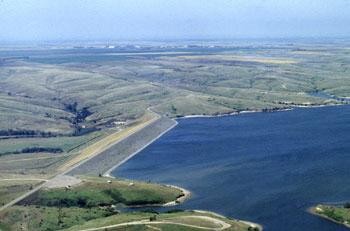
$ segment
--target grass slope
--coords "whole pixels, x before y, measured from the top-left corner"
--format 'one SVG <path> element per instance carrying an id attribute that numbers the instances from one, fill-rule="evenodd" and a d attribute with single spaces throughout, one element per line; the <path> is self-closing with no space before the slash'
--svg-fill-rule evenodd
<path id="1" fill-rule="evenodd" d="M 222 230 L 223 224 L 227 225 L 226 231 L 242 231 L 255 230 L 251 226 L 237 220 L 233 220 L 223 217 L 214 215 L 210 213 L 200 213 L 193 211 L 178 211 L 180 212 L 164 213 L 157 214 L 144 212 L 138 212 L 119 214 L 104 218 L 95 219 L 85 223 L 84 225 L 71 227 L 66 231 L 83 230 L 105 230 L 105 227 L 109 227 L 107 230 L 147 230 L 154 230 L 154 227 L 165 231 L 180 230 L 188 231 L 197 230 Z M 154 222 L 149 222 L 151 217 L 155 218 Z M 126 224 L 119 227 L 117 226 L 119 224 Z M 136 222 L 129 224 L 125 223 Z M 112 226 L 116 226 L 118 227 L 110 227 Z"/>
<path id="2" fill-rule="evenodd" d="M 173 201 L 184 194 L 178 189 L 161 185 L 127 181 L 101 177 L 82 177 L 83 182 L 69 189 L 63 188 L 43 189 L 23 200 L 16 206 L 11 207 L 5 210 L 0 213 L 0 230 L 57 230 L 67 228 L 76 225 L 80 226 L 91 220 L 118 214 L 111 206 L 120 203 L 127 205 L 143 205 L 150 204 L 157 205 Z M 117 218 L 121 221 L 128 221 L 140 218 L 140 215 L 119 214 Z M 1 200 L 7 199 L 0 190 L 0 196 Z M 25 190 L 30 181 L 26 184 L 20 186 Z M 144 216 L 150 216 L 149 212 L 141 215 Z M 6 184 L 10 187 L 12 185 Z"/>
<path id="3" fill-rule="evenodd" d="M 39 180 L 28 180 L 14 179 L 12 180 L 0 180 L 0 206 L 1 206 L 9 202 L 14 199 L 33 188 L 37 185 L 43 182 Z"/>
<path id="4" fill-rule="evenodd" d="M 128 205 L 162 204 L 173 201 L 184 194 L 178 189 L 161 185 L 127 181 L 101 177 L 82 177 L 83 182 L 67 190 L 66 188 L 43 189 L 32 195 L 19 204 L 25 205 L 27 204 L 32 205 L 64 207 L 78 207 L 89 208 L 101 206 L 108 206 L 120 203 Z"/>
<path id="5" fill-rule="evenodd" d="M 0 214 L 0 229 L 5 231 L 10 230 L 41 230 L 45 231 L 56 230 L 67 228 L 74 225 L 81 225 L 90 220 L 111 215 L 112 212 L 104 209 L 96 208 L 88 208 L 90 209 L 74 207 L 68 208 L 47 207 L 41 206 L 13 206 Z"/>

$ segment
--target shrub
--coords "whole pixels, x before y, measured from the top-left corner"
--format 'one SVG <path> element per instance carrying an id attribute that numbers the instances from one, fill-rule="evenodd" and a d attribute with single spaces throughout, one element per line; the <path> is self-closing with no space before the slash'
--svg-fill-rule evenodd
<path id="1" fill-rule="evenodd" d="M 157 219 L 156 215 L 154 215 L 150 217 L 149 220 L 152 221 L 156 221 Z"/>
<path id="2" fill-rule="evenodd" d="M 344 205 L 344 208 L 350 209 L 350 202 L 346 202 Z"/>
<path id="3" fill-rule="evenodd" d="M 125 200 L 119 191 L 115 189 L 106 189 L 108 190 L 104 190 L 103 192 L 108 195 L 112 198 L 114 203 L 124 203 L 125 201 Z"/>

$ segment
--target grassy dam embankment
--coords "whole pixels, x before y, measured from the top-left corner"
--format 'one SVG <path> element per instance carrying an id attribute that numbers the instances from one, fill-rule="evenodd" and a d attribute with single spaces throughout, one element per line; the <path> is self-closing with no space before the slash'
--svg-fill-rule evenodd
<path id="1" fill-rule="evenodd" d="M 126 138 L 120 141 L 101 153 L 91 158 L 69 172 L 66 174 L 73 175 L 96 175 L 103 174 L 107 172 L 113 168 L 119 165 L 152 142 L 165 132 L 171 128 L 176 125 L 176 121 L 165 117 L 161 117 L 145 127 L 139 131 L 132 134 Z"/>

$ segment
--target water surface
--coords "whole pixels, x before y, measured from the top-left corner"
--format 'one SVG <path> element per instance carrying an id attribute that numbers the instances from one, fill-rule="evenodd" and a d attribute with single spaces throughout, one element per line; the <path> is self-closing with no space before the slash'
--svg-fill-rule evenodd
<path id="1" fill-rule="evenodd" d="M 193 191 L 193 197 L 178 208 L 211 210 L 231 217 L 253 221 L 262 224 L 266 230 L 293 230 L 304 231 L 348 230 L 341 226 L 311 215 L 305 211 L 310 206 L 323 202 L 336 202 L 350 200 L 350 106 L 337 106 L 320 108 L 298 109 L 284 112 L 244 114 L 237 116 L 210 118 L 179 119 L 180 124 L 116 170 L 113 174 L 120 177 L 179 185 Z"/>

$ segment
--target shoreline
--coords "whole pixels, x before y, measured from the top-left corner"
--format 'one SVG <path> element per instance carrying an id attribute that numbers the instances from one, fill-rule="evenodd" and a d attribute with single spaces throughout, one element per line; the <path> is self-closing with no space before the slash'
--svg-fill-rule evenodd
<path id="1" fill-rule="evenodd" d="M 188 190 L 184 188 L 178 186 L 167 184 L 161 184 L 159 185 L 163 185 L 166 187 L 177 189 L 181 191 L 182 195 L 175 199 L 175 200 L 167 202 L 163 204 L 148 204 L 132 206 L 126 206 L 129 208 L 133 208 L 152 207 L 169 207 L 178 205 L 183 203 L 190 198 L 191 194 L 192 193 Z M 105 177 L 116 179 L 116 177 L 109 175 L 102 175 Z M 130 179 L 126 179 L 131 181 L 133 181 Z"/>
<path id="2" fill-rule="evenodd" d="M 249 110 L 236 112 L 226 113 L 215 115 L 190 115 L 174 118 L 169 118 L 176 123 L 164 131 L 155 138 L 149 142 L 144 146 L 126 158 L 103 174 L 104 177 L 116 178 L 110 174 L 111 172 L 126 162 L 133 157 L 173 128 L 178 125 L 178 120 L 184 119 L 199 118 L 214 118 L 219 117 L 234 116 L 242 114 L 255 113 L 261 112 L 262 113 L 279 112 L 290 111 L 294 110 L 298 108 L 313 108 L 326 107 L 341 106 L 345 106 L 348 104 L 324 104 L 320 105 L 295 105 L 292 107 L 276 109 L 266 110 Z M 167 185 L 165 186 L 176 188 L 180 190 L 184 195 L 180 197 L 173 201 L 168 202 L 164 204 L 152 205 L 143 205 L 137 207 L 148 207 L 146 206 L 153 207 L 151 206 L 158 207 L 162 207 L 175 206 L 178 204 L 184 203 L 187 199 L 189 199 L 191 195 L 190 191 L 175 185 Z M 263 226 L 259 224 L 253 222 L 232 218 L 233 220 L 241 222 L 246 224 L 250 226 L 258 228 L 259 230 L 263 230 Z M 347 225 L 317 213 L 313 212 L 310 207 L 309 213 L 337 223 L 341 225 L 344 225 L 350 229 L 350 225 Z M 208 212 L 224 217 L 224 216 L 208 211 L 204 212 Z M 192 210 L 195 211 L 202 211 L 200 210 Z"/>
<path id="3" fill-rule="evenodd" d="M 129 160 L 158 139 L 166 133 L 178 125 L 178 120 L 196 118 L 213 118 L 231 116 L 236 116 L 241 114 L 256 113 L 261 113 L 280 112 L 289 111 L 293 110 L 297 108 L 312 108 L 332 106 L 342 106 L 347 104 L 335 104 L 327 105 L 323 105 L 297 106 L 296 106 L 288 108 L 272 109 L 267 111 L 261 110 L 249 110 L 234 112 L 218 114 L 219 115 L 189 115 L 173 118 L 168 118 L 174 121 L 174 125 L 173 125 L 162 132 L 160 134 L 145 145 L 130 155 L 108 170 L 104 173 L 103 172 L 103 176 L 108 177 L 114 177 L 112 176 L 111 176 L 111 172 Z M 149 110 L 151 109 L 146 109 Z"/>
<path id="4" fill-rule="evenodd" d="M 173 201 L 168 202 L 162 205 L 163 207 L 174 206 L 183 203 L 190 198 L 191 194 L 192 193 L 188 190 L 184 188 L 178 186 L 172 185 L 167 184 L 166 186 L 168 187 L 177 189 L 181 191 L 183 195 L 179 197 Z"/>
<path id="5" fill-rule="evenodd" d="M 162 132 L 160 134 L 145 145 L 124 159 L 116 165 L 114 166 L 103 174 L 104 177 L 115 178 L 113 179 L 117 178 L 113 176 L 110 173 L 120 166 L 139 153 L 144 149 L 161 137 L 169 131 L 178 125 L 178 122 L 174 119 L 170 119 L 174 121 L 173 125 Z M 181 203 L 190 198 L 191 192 L 188 190 L 184 188 L 178 186 L 167 184 L 164 186 L 174 188 L 180 190 L 183 195 L 182 195 L 174 200 L 163 204 L 154 204 L 138 206 L 137 207 L 141 207 L 156 206 L 154 207 L 161 206 L 163 207 L 174 206 Z M 136 206 L 128 206 L 130 207 L 134 207 Z"/>
<path id="6" fill-rule="evenodd" d="M 256 110 L 247 110 L 231 112 L 227 113 L 223 113 L 215 115 L 208 115 L 198 114 L 175 117 L 174 120 L 178 120 L 196 118 L 215 118 L 220 117 L 235 116 L 243 114 L 256 113 L 268 113 L 279 112 L 290 111 L 294 110 L 298 108 L 315 108 L 326 107 L 341 106 L 345 106 L 350 104 L 343 104 L 339 103 L 341 104 L 330 104 L 310 105 L 294 105 L 291 107 L 286 108 L 270 109 L 266 110 L 266 111 L 262 109 Z"/>
<path id="7" fill-rule="evenodd" d="M 247 225 L 248 225 L 253 228 L 257 228 L 261 231 L 263 230 L 263 226 L 257 223 L 252 222 L 244 220 L 237 219 L 231 218 L 228 219 L 230 219 L 234 220 L 234 221 L 243 223 Z M 225 219 L 227 219 L 229 218 L 222 215 L 215 212 L 208 211 L 204 210 L 192 210 L 192 211 L 200 213 L 204 213 L 211 214 L 211 215 L 219 217 Z"/>
<path id="8" fill-rule="evenodd" d="M 350 228 L 350 224 L 347 224 L 333 219 L 325 215 L 317 213 L 318 212 L 314 211 L 317 207 L 318 206 L 312 206 L 307 209 L 307 212 L 311 214 L 312 215 L 322 218 L 337 224 L 344 226 L 348 228 Z"/>
<path id="9" fill-rule="evenodd" d="M 252 222 L 243 220 L 237 220 L 236 218 L 237 221 L 245 224 L 250 226 L 254 228 L 257 228 L 261 231 L 263 230 L 263 226 L 257 223 Z"/>
<path id="10" fill-rule="evenodd" d="M 173 119 L 177 120 L 187 119 L 196 118 L 215 118 L 222 117 L 235 116 L 243 114 L 256 113 L 267 113 L 289 111 L 295 109 L 293 108 L 280 108 L 282 109 L 277 109 L 265 111 L 261 110 L 247 110 L 235 112 L 225 113 L 214 115 L 204 115 L 198 114 L 192 115 L 180 116 Z"/>
<path id="11" fill-rule="evenodd" d="M 109 174 L 113 171 L 120 166 L 139 153 L 144 149 L 154 142 L 162 136 L 172 129 L 179 124 L 178 123 L 176 120 L 172 119 L 170 119 L 174 121 L 174 124 L 162 132 L 156 137 L 150 141 L 142 147 L 137 150 L 133 153 L 125 158 L 117 164 L 108 170 L 102 175 L 106 177 L 110 177 L 115 178 Z"/>
<path id="12" fill-rule="evenodd" d="M 226 113 L 215 115 L 190 115 L 174 118 L 168 118 L 174 121 L 174 125 L 173 125 L 165 130 L 145 145 L 127 157 L 111 168 L 105 172 L 102 176 L 106 177 L 115 178 L 115 177 L 111 175 L 112 170 L 113 171 L 132 158 L 165 134 L 172 129 L 178 125 L 178 120 L 184 119 L 199 118 L 213 118 L 231 116 L 236 116 L 241 114 L 256 113 L 265 113 L 280 112 L 289 111 L 293 110 L 297 108 L 315 108 L 322 107 L 343 106 L 347 104 L 325 104 L 323 105 L 317 105 L 303 106 L 301 105 L 288 108 L 272 109 L 267 111 L 261 110 L 247 110 L 243 111 Z M 167 186 L 177 188 L 182 191 L 184 195 L 184 199 L 180 199 L 181 203 L 190 197 L 191 192 L 185 189 L 178 186 L 172 185 L 165 185 Z M 163 205 L 157 205 L 160 206 L 173 206 L 177 204 L 176 199 L 175 201 L 169 202 Z"/>

